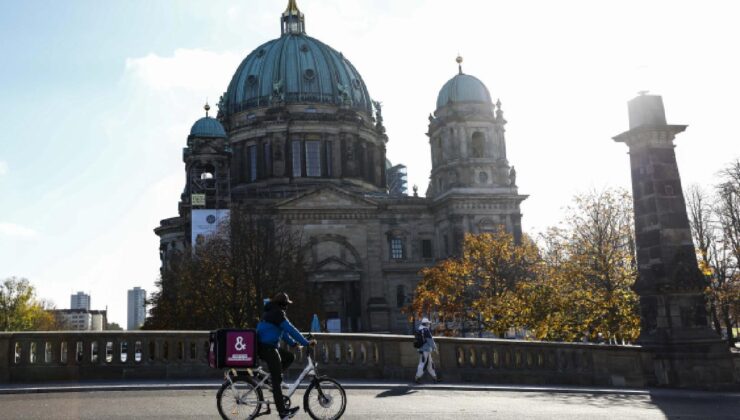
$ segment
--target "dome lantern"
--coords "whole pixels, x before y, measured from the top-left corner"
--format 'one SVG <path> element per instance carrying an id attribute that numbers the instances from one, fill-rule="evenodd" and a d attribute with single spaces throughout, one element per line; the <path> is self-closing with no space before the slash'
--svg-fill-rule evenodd
<path id="1" fill-rule="evenodd" d="M 298 8 L 295 0 L 289 0 L 286 10 L 283 13 L 281 19 L 281 35 L 292 34 L 305 34 L 305 20 L 304 15 Z"/>

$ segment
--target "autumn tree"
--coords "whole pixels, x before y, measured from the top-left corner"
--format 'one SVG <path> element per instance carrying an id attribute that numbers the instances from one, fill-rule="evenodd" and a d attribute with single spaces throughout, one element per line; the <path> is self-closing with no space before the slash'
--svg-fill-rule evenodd
<path id="1" fill-rule="evenodd" d="M 637 275 L 632 204 L 630 194 L 620 189 L 608 189 L 576 195 L 573 205 L 567 208 L 565 219 L 560 227 L 551 229 L 543 236 L 543 256 L 546 268 L 539 289 L 548 293 L 543 297 L 533 293 L 527 294 L 531 306 L 533 298 L 549 302 L 551 312 L 541 311 L 527 320 L 527 325 L 534 330 L 537 337 L 550 339 L 575 340 L 585 335 L 592 340 L 600 336 L 612 342 L 635 340 L 639 334 L 638 298 L 632 289 Z"/>
<path id="2" fill-rule="evenodd" d="M 532 241 L 525 237 L 520 245 L 515 243 L 513 236 L 502 229 L 496 232 L 465 236 L 461 258 L 446 259 L 435 266 L 421 270 L 422 279 L 417 286 L 410 311 L 418 315 L 433 313 L 442 320 L 447 321 L 443 325 L 452 333 L 464 335 L 466 330 L 473 328 L 493 332 L 502 337 L 509 328 L 516 326 L 517 316 L 517 285 L 523 282 L 532 281 L 535 277 L 539 258 L 537 248 Z"/>
<path id="3" fill-rule="evenodd" d="M 48 310 L 52 308 L 51 304 L 37 298 L 35 287 L 25 278 L 10 277 L 5 279 L 0 286 L 0 331 L 30 331 L 57 330 L 58 326 L 55 318 Z"/>
<path id="4" fill-rule="evenodd" d="M 228 223 L 220 234 L 211 236 L 205 243 L 173 257 L 169 268 L 164 270 L 151 300 L 152 308 L 144 329 L 212 329 L 224 327 L 254 327 L 262 312 L 264 298 L 269 298 L 279 291 L 286 291 L 296 303 L 291 308 L 291 318 L 298 327 L 308 328 L 312 313 L 318 313 L 318 300 L 306 279 L 299 235 L 288 226 L 271 218 L 259 218 L 242 209 L 234 209 Z"/>

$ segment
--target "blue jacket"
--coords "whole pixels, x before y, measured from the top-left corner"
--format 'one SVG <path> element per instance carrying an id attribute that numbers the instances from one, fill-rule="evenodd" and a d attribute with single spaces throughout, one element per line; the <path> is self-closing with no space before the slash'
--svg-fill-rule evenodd
<path id="1" fill-rule="evenodd" d="M 257 326 L 257 332 L 258 342 L 267 345 L 277 348 L 281 339 L 282 339 L 291 346 L 295 346 L 298 343 L 306 347 L 309 343 L 301 334 L 290 322 L 287 318 L 285 312 L 279 306 L 268 303 L 265 307 L 265 311 L 260 321 Z"/>

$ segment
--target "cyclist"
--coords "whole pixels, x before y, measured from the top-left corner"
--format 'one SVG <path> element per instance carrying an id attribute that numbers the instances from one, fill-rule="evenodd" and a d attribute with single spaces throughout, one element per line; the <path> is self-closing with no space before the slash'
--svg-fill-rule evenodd
<path id="1" fill-rule="evenodd" d="M 307 341 L 287 318 L 286 312 L 288 305 L 293 303 L 285 292 L 279 292 L 265 306 L 263 315 L 257 326 L 258 352 L 259 357 L 267 363 L 271 375 L 272 391 L 276 408 L 281 419 L 288 419 L 293 417 L 299 409 L 298 405 L 289 410 L 285 408 L 281 386 L 282 380 L 282 373 L 291 365 L 295 358 L 292 353 L 278 347 L 281 339 L 292 347 L 298 344 L 304 346 L 315 345 L 315 340 Z"/>

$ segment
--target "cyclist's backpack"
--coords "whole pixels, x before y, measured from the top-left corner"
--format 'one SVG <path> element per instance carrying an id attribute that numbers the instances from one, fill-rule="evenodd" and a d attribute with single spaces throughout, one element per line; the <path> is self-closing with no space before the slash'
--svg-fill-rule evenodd
<path id="1" fill-rule="evenodd" d="M 423 333 L 424 332 L 420 329 L 416 329 L 414 333 L 414 340 L 413 344 L 415 348 L 419 349 L 423 346 L 425 341 Z"/>
<path id="2" fill-rule="evenodd" d="M 209 333 L 209 352 L 208 359 L 210 367 L 222 369 L 228 367 L 247 368 L 255 366 L 256 358 L 256 347 L 257 340 L 256 331 L 252 329 L 219 329 Z"/>

